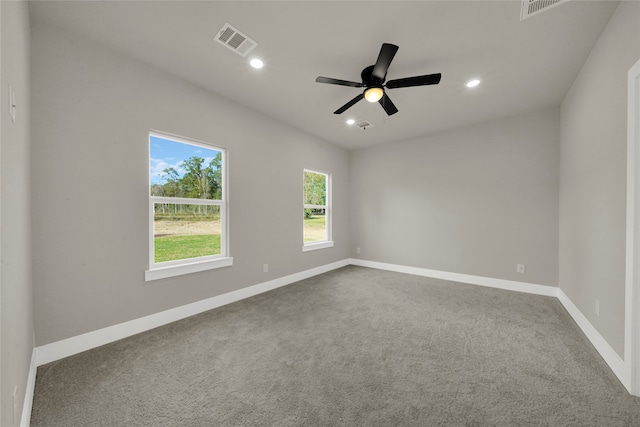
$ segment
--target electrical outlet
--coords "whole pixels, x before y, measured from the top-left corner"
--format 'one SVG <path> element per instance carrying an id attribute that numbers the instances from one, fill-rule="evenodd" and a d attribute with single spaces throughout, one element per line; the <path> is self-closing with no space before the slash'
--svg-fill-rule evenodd
<path id="1" fill-rule="evenodd" d="M 356 251 L 359 255 L 361 252 L 361 248 L 359 247 L 357 247 Z"/>
<path id="2" fill-rule="evenodd" d="M 265 273 L 269 271 L 269 267 L 268 264 L 265 263 L 263 266 L 263 272 Z"/>
<path id="3" fill-rule="evenodd" d="M 595 313 L 598 317 L 600 314 L 600 301 L 597 299 L 595 299 Z"/>
<path id="4" fill-rule="evenodd" d="M 15 97 L 15 92 L 12 86 L 10 84 L 9 86 L 9 91 L 8 95 L 9 101 L 9 107 L 8 111 L 12 121 L 13 122 L 15 123 L 16 119 L 16 109 L 17 107 Z"/>
<path id="5" fill-rule="evenodd" d="M 517 264 L 517 273 L 521 273 L 521 274 L 525 273 L 525 265 L 523 264 Z"/>

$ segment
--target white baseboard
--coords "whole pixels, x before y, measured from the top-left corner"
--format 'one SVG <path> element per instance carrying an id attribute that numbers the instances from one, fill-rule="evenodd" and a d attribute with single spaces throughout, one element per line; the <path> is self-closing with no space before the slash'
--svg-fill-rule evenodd
<path id="1" fill-rule="evenodd" d="M 350 264 L 355 265 L 397 272 L 452 281 L 501 289 L 528 293 L 545 296 L 550 296 L 557 297 L 559 288 L 552 286 L 541 285 L 515 281 L 463 274 L 407 266 L 355 259 L 351 258 Z"/>
<path id="2" fill-rule="evenodd" d="M 31 414 L 35 387 L 37 368 L 36 361 L 36 348 L 33 348 L 32 354 L 26 387 L 22 414 L 21 416 L 20 427 L 29 427 L 30 423 Z"/>
<path id="3" fill-rule="evenodd" d="M 559 300 L 589 340 L 614 373 L 625 387 L 630 391 L 630 379 L 627 373 L 627 368 L 623 360 L 612 348 L 562 290 L 559 289 L 558 296 Z"/>
<path id="4" fill-rule="evenodd" d="M 299 281 L 308 278 L 345 266 L 349 264 L 349 260 L 344 260 L 310 269 L 210 298 L 108 327 L 34 348 L 36 366 L 39 366 L 137 334 L 231 303 Z"/>

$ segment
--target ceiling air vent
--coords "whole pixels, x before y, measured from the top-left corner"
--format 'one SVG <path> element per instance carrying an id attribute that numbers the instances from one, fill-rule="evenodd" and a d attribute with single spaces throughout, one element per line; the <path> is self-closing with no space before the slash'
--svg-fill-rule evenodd
<path id="1" fill-rule="evenodd" d="M 233 51 L 244 57 L 257 46 L 256 42 L 229 24 L 227 22 L 218 33 L 215 38 L 217 41 Z"/>
<path id="2" fill-rule="evenodd" d="M 570 0 L 521 0 L 521 20 L 525 19 L 554 7 L 566 2 Z"/>
<path id="3" fill-rule="evenodd" d="M 364 120 L 357 122 L 355 125 L 359 128 L 363 130 L 365 130 L 368 128 L 373 127 L 373 125 L 369 122 L 365 120 Z"/>

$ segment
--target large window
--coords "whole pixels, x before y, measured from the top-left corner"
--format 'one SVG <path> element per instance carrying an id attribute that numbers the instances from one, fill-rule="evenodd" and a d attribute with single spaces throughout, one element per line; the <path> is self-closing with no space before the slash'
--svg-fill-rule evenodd
<path id="1" fill-rule="evenodd" d="M 303 175 L 303 251 L 332 247 L 331 234 L 330 181 L 330 177 L 327 173 L 304 169 Z"/>
<path id="2" fill-rule="evenodd" d="M 226 199 L 226 154 L 224 149 L 200 142 L 178 137 L 152 132 L 149 137 L 150 155 L 149 193 L 150 253 L 149 269 L 146 273 L 146 279 L 151 280 L 231 265 L 232 261 L 227 252 Z"/>

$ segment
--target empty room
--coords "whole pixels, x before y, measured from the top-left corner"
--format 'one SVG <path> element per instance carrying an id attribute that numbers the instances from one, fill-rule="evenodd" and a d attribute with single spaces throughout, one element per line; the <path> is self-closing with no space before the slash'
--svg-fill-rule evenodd
<path id="1" fill-rule="evenodd" d="M 640 1 L 557 0 L 445 1 L 0 1 L 0 426 L 510 426 L 519 425 L 640 426 Z"/>

